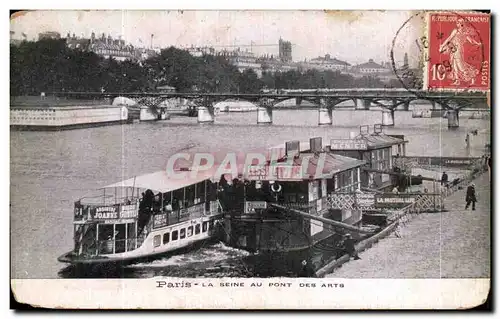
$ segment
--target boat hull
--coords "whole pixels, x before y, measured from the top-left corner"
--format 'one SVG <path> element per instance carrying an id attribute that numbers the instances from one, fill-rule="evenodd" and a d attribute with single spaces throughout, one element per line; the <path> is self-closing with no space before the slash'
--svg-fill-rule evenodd
<path id="1" fill-rule="evenodd" d="M 167 226 L 152 230 L 138 249 L 123 253 L 91 256 L 87 255 L 76 255 L 73 251 L 65 253 L 58 258 L 59 262 L 74 264 L 85 265 L 113 263 L 125 263 L 143 259 L 152 258 L 181 250 L 194 244 L 215 238 L 219 236 L 218 226 L 214 226 L 208 222 L 216 222 L 220 218 L 211 216 L 213 217 L 204 217 L 187 221 L 177 224 Z M 198 225 L 199 233 L 191 232 L 191 235 L 184 233 L 184 238 L 181 234 L 177 240 L 170 240 L 166 243 L 162 241 L 165 234 L 171 234 L 175 233 L 179 234 L 181 230 L 185 231 L 189 228 L 193 229 L 193 225 Z M 201 227 L 202 224 L 206 224 L 207 228 Z"/>

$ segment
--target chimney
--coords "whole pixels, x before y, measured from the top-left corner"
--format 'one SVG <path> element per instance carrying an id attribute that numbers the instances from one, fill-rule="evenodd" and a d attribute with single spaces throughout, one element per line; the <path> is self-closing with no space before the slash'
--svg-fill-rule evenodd
<path id="1" fill-rule="evenodd" d="M 310 152 L 321 152 L 322 150 L 322 138 L 320 137 L 310 138 Z"/>

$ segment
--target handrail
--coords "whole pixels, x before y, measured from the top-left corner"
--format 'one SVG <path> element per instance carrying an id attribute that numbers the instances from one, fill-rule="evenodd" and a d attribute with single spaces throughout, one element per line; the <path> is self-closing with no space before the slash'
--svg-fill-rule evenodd
<path id="1" fill-rule="evenodd" d="M 322 217 L 309 214 L 298 210 L 273 203 L 269 203 L 269 205 L 274 207 L 295 213 L 303 216 L 310 219 L 314 219 L 331 225 L 335 227 L 338 227 L 346 229 L 352 231 L 360 233 L 369 234 L 373 234 L 374 232 L 373 231 L 369 231 L 358 228 L 351 225 L 336 221 Z"/>

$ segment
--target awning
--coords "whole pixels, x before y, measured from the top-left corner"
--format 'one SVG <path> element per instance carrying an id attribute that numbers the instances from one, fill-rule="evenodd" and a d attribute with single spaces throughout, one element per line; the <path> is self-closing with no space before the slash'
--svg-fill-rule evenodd
<path id="1" fill-rule="evenodd" d="M 163 170 L 152 173 L 138 176 L 122 181 L 102 187 L 103 188 L 122 188 L 129 187 L 147 189 L 151 189 L 151 190 L 164 193 L 192 185 L 203 181 L 212 178 L 214 173 L 212 170 L 200 171 L 193 173 L 190 171 L 177 171 L 171 174 L 167 174 L 167 170 Z"/>

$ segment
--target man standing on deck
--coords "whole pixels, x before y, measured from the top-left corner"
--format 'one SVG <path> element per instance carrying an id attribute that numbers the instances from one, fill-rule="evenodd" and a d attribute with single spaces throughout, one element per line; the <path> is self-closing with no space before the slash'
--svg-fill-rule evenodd
<path id="1" fill-rule="evenodd" d="M 466 205 L 465 209 L 467 210 L 470 204 L 472 203 L 472 209 L 474 212 L 475 208 L 475 204 L 477 200 L 476 196 L 475 185 L 476 184 L 472 183 L 468 186 L 466 193 Z"/>

